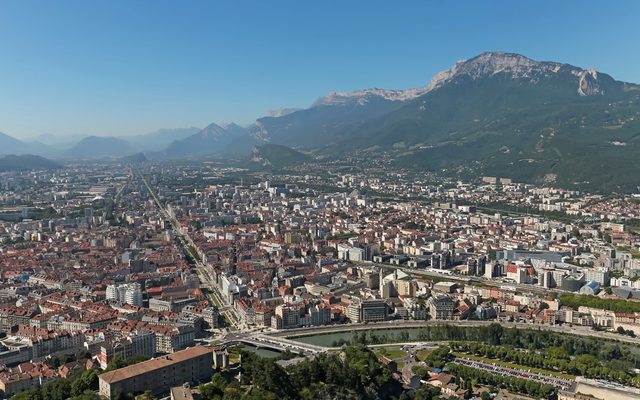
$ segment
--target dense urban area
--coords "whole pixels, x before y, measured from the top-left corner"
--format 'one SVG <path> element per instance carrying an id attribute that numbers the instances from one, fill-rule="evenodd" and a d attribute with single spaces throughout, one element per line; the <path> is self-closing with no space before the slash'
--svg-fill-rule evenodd
<path id="1" fill-rule="evenodd" d="M 0 397 L 15 399 L 207 399 L 581 399 L 640 399 L 640 290 L 640 196 L 596 194 L 521 183 L 497 176 L 465 181 L 399 168 L 383 157 L 373 160 L 354 156 L 335 162 L 308 162 L 285 169 L 260 170 L 216 162 L 111 162 L 71 164 L 62 169 L 0 173 Z"/>

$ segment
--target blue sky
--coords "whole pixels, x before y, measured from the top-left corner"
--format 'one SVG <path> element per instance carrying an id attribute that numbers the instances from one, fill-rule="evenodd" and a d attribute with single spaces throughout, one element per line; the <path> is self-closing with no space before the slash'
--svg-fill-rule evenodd
<path id="1" fill-rule="evenodd" d="M 304 107 L 331 90 L 346 91 L 369 87 L 404 88 L 424 85 L 437 72 L 486 50 L 514 51 L 539 60 L 561 61 L 584 67 L 594 67 L 620 80 L 640 82 L 640 1 L 438 1 L 166 1 L 160 0 L 60 1 L 2 0 L 0 4 L 0 131 L 21 138 L 43 133 L 117 135 L 151 132 L 159 128 L 202 126 L 214 121 L 248 123 L 277 107 Z"/>

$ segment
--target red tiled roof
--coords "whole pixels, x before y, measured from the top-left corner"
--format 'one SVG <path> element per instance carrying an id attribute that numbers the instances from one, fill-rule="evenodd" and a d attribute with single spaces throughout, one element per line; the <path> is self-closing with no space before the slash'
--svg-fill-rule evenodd
<path id="1" fill-rule="evenodd" d="M 209 347 L 198 346 L 179 351 L 168 355 L 129 366 L 112 371 L 107 372 L 99 375 L 99 379 L 111 384 L 112 383 L 120 381 L 168 366 L 177 363 L 185 361 L 208 353 L 211 354 L 213 350 Z"/>

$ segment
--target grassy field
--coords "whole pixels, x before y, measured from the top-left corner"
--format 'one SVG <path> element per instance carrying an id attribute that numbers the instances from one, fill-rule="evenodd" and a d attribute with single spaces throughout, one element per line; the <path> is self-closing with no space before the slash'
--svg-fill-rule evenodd
<path id="1" fill-rule="evenodd" d="M 210 297 L 214 304 L 218 309 L 222 307 L 221 303 L 219 301 L 214 294 L 211 294 Z"/>
<path id="2" fill-rule="evenodd" d="M 388 358 L 394 360 L 397 364 L 400 370 L 404 365 L 404 359 L 408 354 L 406 351 L 402 350 L 400 346 L 390 346 L 388 347 L 377 348 L 374 352 L 377 355 L 383 355 Z"/>
<path id="3" fill-rule="evenodd" d="M 530 367 L 496 359 L 492 359 L 474 355 L 464 353 L 456 352 L 451 353 L 456 357 L 465 358 L 469 358 L 474 360 L 479 361 L 490 363 L 494 363 L 497 365 L 518 369 L 525 371 L 529 371 L 541 374 L 549 375 L 571 380 L 576 378 L 574 375 L 548 370 Z"/>
<path id="4" fill-rule="evenodd" d="M 384 348 L 381 352 L 381 354 L 385 355 L 387 357 L 395 360 L 399 360 L 404 358 L 405 356 L 406 358 L 407 353 L 399 348 Z"/>
<path id="5" fill-rule="evenodd" d="M 228 348 L 229 354 L 229 362 L 232 364 L 238 364 L 240 361 L 240 348 L 235 346 Z"/>
<path id="6" fill-rule="evenodd" d="M 228 326 L 232 332 L 233 332 L 237 331 L 237 329 L 234 324 L 233 324 L 228 316 L 224 314 L 221 314 L 225 320 Z"/>
<path id="7" fill-rule="evenodd" d="M 417 352 L 416 357 L 418 360 L 423 361 L 426 359 L 430 352 L 431 351 L 424 349 L 426 350 L 421 350 Z"/>

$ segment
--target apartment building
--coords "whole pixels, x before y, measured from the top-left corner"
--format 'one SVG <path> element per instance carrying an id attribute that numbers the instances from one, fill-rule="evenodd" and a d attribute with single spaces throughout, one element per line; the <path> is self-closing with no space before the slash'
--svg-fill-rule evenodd
<path id="1" fill-rule="evenodd" d="M 109 398 L 116 393 L 138 393 L 150 390 L 154 395 L 168 393 L 171 387 L 183 385 L 185 383 L 197 384 L 209 381 L 212 375 L 213 354 L 211 347 L 198 346 L 176 352 L 165 356 L 104 373 L 99 376 L 99 395 Z"/>

